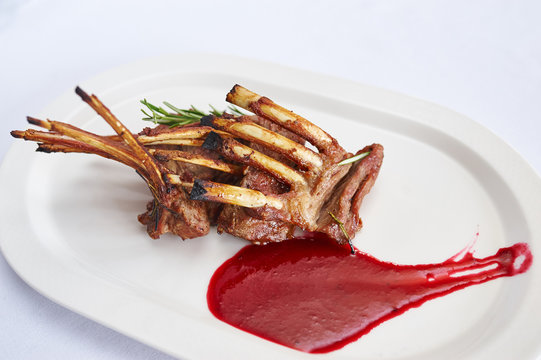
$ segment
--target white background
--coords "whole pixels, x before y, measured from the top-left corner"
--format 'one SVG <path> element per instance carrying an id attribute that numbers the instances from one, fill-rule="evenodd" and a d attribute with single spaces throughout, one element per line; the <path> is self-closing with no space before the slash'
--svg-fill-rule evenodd
<path id="1" fill-rule="evenodd" d="M 13 142 L 8 130 L 26 128 L 25 115 L 37 115 L 44 106 L 79 83 L 105 70 L 146 57 L 191 52 L 225 53 L 269 61 L 349 79 L 393 90 L 434 102 L 466 115 L 490 129 L 516 149 L 541 174 L 541 2 L 535 1 L 275 1 L 138 1 L 0 0 L 0 160 Z M 165 355 L 58 306 L 37 293 L 20 280 L 0 255 L 0 359 L 169 359 Z"/>

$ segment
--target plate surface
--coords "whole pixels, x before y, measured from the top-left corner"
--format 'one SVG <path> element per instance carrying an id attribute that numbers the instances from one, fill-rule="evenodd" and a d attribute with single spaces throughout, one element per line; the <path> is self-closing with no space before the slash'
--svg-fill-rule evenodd
<path id="1" fill-rule="evenodd" d="M 80 85 L 84 90 L 95 94 L 135 133 L 148 124 L 141 122 L 139 99 L 205 108 L 209 104 L 225 109 L 225 95 L 236 82 L 306 117 L 332 134 L 351 153 L 374 141 L 385 145 L 385 159 L 379 178 L 361 208 L 364 227 L 355 238 L 356 247 L 381 259 L 406 264 L 442 262 L 471 242 L 479 231 L 476 247 L 479 257 L 495 253 L 500 247 L 519 242 L 529 242 L 535 261 L 528 273 L 475 286 L 425 304 L 383 324 L 364 337 L 342 349 L 317 358 L 350 359 L 430 359 L 437 358 L 536 359 L 541 353 L 541 310 L 540 268 L 541 222 L 541 180 L 516 152 L 480 125 L 452 111 L 416 99 L 340 79 L 256 61 L 225 56 L 187 55 L 151 59 L 114 69 Z M 34 153 L 34 144 L 15 142 L 0 170 L 1 215 L 0 246 L 11 267 L 33 288 L 62 305 L 172 355 L 189 359 L 238 359 L 243 358 L 280 359 L 315 357 L 268 342 L 222 323 L 211 315 L 206 306 L 206 288 L 214 270 L 247 243 L 227 235 L 211 234 L 203 238 L 184 241 L 169 235 L 153 242 L 136 219 L 150 197 L 148 189 L 132 169 L 96 156 Z M 40 116 L 67 122 L 104 135 L 113 131 L 71 91 L 46 108 Z"/>

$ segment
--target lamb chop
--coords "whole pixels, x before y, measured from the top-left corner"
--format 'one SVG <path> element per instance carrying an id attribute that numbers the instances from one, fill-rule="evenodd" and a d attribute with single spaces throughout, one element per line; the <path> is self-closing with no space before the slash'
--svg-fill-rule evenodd
<path id="1" fill-rule="evenodd" d="M 94 154 L 120 162 L 133 168 L 146 182 L 154 199 L 147 205 L 147 211 L 138 217 L 140 222 L 147 226 L 147 232 L 153 238 L 157 238 L 162 234 L 169 232 L 173 233 L 184 239 L 203 236 L 209 232 L 212 216 L 217 217 L 216 210 L 220 207 L 190 200 L 188 192 L 192 185 L 194 177 L 206 179 L 227 179 L 219 173 L 240 174 L 241 170 L 238 166 L 222 161 L 209 151 L 202 149 L 195 151 L 182 151 L 180 146 L 202 144 L 202 138 L 212 130 L 207 127 L 193 126 L 167 131 L 163 128 L 151 131 L 147 129 L 139 135 L 132 134 L 101 102 L 94 94 L 90 96 L 78 87 L 75 92 L 96 111 L 117 132 L 116 136 L 100 136 L 61 122 L 49 120 L 42 120 L 31 117 L 26 118 L 29 123 L 45 128 L 48 132 L 32 130 L 10 132 L 13 137 L 39 142 L 38 151 L 47 152 L 73 152 Z M 174 145 L 178 147 L 171 152 L 166 148 Z M 204 166 L 191 166 L 188 164 L 200 164 Z"/>
<path id="2" fill-rule="evenodd" d="M 307 231 L 325 232 L 341 243 L 349 242 L 362 225 L 358 212 L 363 197 L 368 193 L 377 177 L 383 158 L 383 147 L 376 143 L 359 151 L 357 155 L 366 155 L 363 159 L 353 164 L 343 161 L 353 155 L 344 150 L 333 137 L 309 121 L 263 97 L 236 84 L 226 97 L 228 101 L 266 119 L 308 141 L 318 149 L 317 153 L 300 143 L 257 124 L 247 117 L 232 119 L 210 115 L 201 119 L 201 124 L 230 133 L 233 137 L 214 132 L 208 134 L 202 147 L 220 152 L 225 158 L 259 170 L 288 186 L 287 192 L 273 186 L 254 188 L 253 184 L 258 182 L 245 179 L 239 187 L 196 178 L 190 195 L 190 199 L 227 203 L 246 208 L 245 213 L 256 219 L 272 222 L 266 226 L 255 226 L 246 230 L 242 226 L 251 225 L 248 221 L 241 222 L 229 216 L 220 217 L 217 230 L 238 234 L 256 243 L 284 240 L 291 236 L 290 231 L 294 226 Z M 276 159 L 255 148 L 244 144 L 234 138 L 239 138 L 280 155 L 281 159 Z M 287 158 L 293 165 L 284 163 L 283 158 Z"/>
<path id="3" fill-rule="evenodd" d="M 226 204 L 223 208 L 218 219 L 217 230 L 220 233 L 226 232 L 237 237 L 243 238 L 257 244 L 280 241 L 293 237 L 295 232 L 296 225 L 277 220 L 265 220 L 253 215 L 249 208 L 235 205 Z M 245 174 L 240 182 L 239 186 L 260 191 L 266 194 L 281 194 L 290 190 L 289 186 L 266 172 L 253 167 L 247 167 Z M 237 121 L 249 121 L 261 126 L 301 144 L 305 143 L 303 139 L 277 124 L 260 116 L 256 116 L 237 118 Z M 295 166 L 295 164 L 284 156 L 265 147 L 253 142 L 248 142 L 248 145 L 253 149 L 270 156 L 284 164 L 290 166 Z"/>

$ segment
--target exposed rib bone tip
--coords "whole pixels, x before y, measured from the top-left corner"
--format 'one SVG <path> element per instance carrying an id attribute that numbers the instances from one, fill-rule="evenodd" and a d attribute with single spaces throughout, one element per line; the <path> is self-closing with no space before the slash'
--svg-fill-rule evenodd
<path id="1" fill-rule="evenodd" d="M 229 92 L 231 94 L 235 93 L 240 86 L 239 84 L 235 84 L 231 89 Z"/>
<path id="2" fill-rule="evenodd" d="M 23 131 L 18 130 L 14 130 L 10 132 L 11 136 L 15 138 L 24 138 L 24 136 L 25 132 Z"/>
<path id="3" fill-rule="evenodd" d="M 218 133 L 211 131 L 207 136 L 205 140 L 202 145 L 202 148 L 210 150 L 215 150 L 220 147 L 223 141 L 221 137 Z"/>
<path id="4" fill-rule="evenodd" d="M 38 146 L 35 151 L 38 152 L 48 153 L 52 153 L 53 151 L 48 147 L 44 146 L 41 144 L 39 145 Z"/>
<path id="5" fill-rule="evenodd" d="M 202 126 L 206 126 L 213 127 L 213 123 L 215 116 L 213 115 L 205 115 L 207 116 L 203 116 L 200 120 L 200 125 Z"/>
<path id="6" fill-rule="evenodd" d="M 227 94 L 226 97 L 226 101 L 231 102 L 231 100 L 235 95 L 239 87 L 241 87 L 239 84 L 235 84 Z"/>
<path id="7" fill-rule="evenodd" d="M 78 86 L 75 89 L 76 94 L 80 96 L 83 100 L 84 101 L 86 102 L 90 101 L 90 96 Z"/>
<path id="8" fill-rule="evenodd" d="M 195 179 L 193 185 L 192 189 L 190 193 L 190 199 L 193 200 L 206 200 L 205 194 L 208 193 L 203 184 L 203 181 L 199 179 Z"/>
<path id="9" fill-rule="evenodd" d="M 29 116 L 27 116 L 27 122 L 33 125 L 36 125 L 42 127 L 47 128 L 48 121 L 43 120 Z"/>
<path id="10" fill-rule="evenodd" d="M 41 121 L 42 120 L 29 116 L 26 117 L 28 123 L 35 125 L 39 125 L 39 124 Z"/>

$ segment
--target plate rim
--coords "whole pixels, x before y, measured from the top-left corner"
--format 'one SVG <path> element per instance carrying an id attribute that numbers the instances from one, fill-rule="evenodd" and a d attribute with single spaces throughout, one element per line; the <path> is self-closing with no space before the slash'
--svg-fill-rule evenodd
<path id="1" fill-rule="evenodd" d="M 151 77 L 174 70 L 209 72 L 239 73 L 266 82 L 275 74 L 277 79 L 289 79 L 287 86 L 313 94 L 326 96 L 377 111 L 398 115 L 414 122 L 445 132 L 473 150 L 495 167 L 496 172 L 506 178 L 525 209 L 528 224 L 535 224 L 534 214 L 541 214 L 541 179 L 534 169 L 508 144 L 488 129 L 461 114 L 438 105 L 398 93 L 340 78 L 262 61 L 227 55 L 196 53 L 163 56 L 148 58 L 108 70 L 82 82 L 80 86 L 99 94 L 113 91 L 120 79 L 134 82 L 142 77 L 133 77 L 143 69 L 159 68 L 161 71 L 146 73 L 143 77 Z M 181 354 L 169 346 L 168 339 L 153 339 L 149 341 L 148 332 L 142 326 L 126 329 L 122 322 L 129 318 L 131 306 L 114 321 L 103 320 L 108 307 L 116 302 L 105 301 L 81 306 L 82 294 L 66 296 L 55 293 L 58 286 L 46 281 L 52 273 L 73 276 L 65 271 L 72 264 L 66 263 L 58 264 L 48 263 L 47 274 L 33 269 L 27 259 L 36 259 L 43 255 L 42 249 L 31 248 L 29 243 L 22 247 L 20 240 L 34 235 L 26 228 L 18 233 L 2 225 L 0 229 L 0 249 L 9 264 L 24 281 L 41 294 L 67 308 L 95 321 L 172 355 L 193 358 L 212 358 L 212 353 L 201 352 L 200 341 L 190 333 L 177 326 L 175 330 L 187 338 Z M 7 152 L 0 167 L 0 181 L 4 183 L 0 188 L 0 197 L 9 196 L 7 189 L 17 185 L 15 176 L 10 176 L 10 170 L 17 167 L 19 153 L 26 152 L 27 144 L 14 143 Z M 62 104 L 72 104 L 76 99 L 71 89 L 53 101 L 39 113 L 45 117 L 51 113 L 57 113 Z M 89 274 L 83 274 L 83 278 L 94 286 L 105 286 L 110 293 L 124 299 L 127 295 L 110 284 L 103 284 Z M 178 320 L 184 323 L 193 323 L 193 321 L 178 314 L 164 314 L 162 321 L 170 322 L 170 316 L 181 316 Z M 1 218 L 13 221 L 16 211 L 7 212 L 4 206 L 0 212 Z M 155 306 L 132 296 L 133 305 L 145 308 Z M 532 226 L 532 239 L 541 239 L 541 226 Z M 540 244 L 530 243 L 532 253 L 538 254 Z M 15 208 L 24 212 L 24 205 L 21 201 Z M 515 176 L 508 179 L 507 172 L 512 170 Z M 539 269 L 536 265 L 535 274 L 539 277 Z M 294 351 L 296 357 L 305 356 Z M 261 75 L 261 69 L 265 69 L 265 75 Z M 84 106 L 78 103 L 77 107 Z M 287 349 L 284 354 L 291 351 Z"/>

